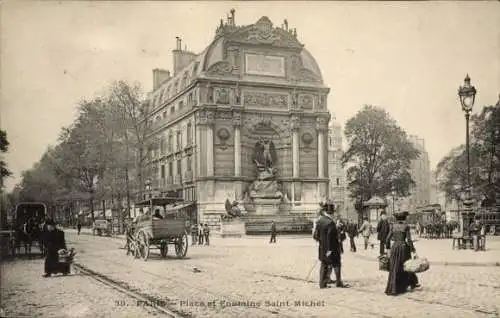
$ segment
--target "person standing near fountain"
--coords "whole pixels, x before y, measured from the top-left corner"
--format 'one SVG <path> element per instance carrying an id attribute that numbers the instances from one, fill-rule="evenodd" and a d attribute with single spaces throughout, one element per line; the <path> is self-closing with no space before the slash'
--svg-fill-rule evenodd
<path id="1" fill-rule="evenodd" d="M 334 212 L 334 208 L 332 204 L 325 212 L 318 222 L 317 227 L 317 236 L 319 240 L 318 258 L 321 262 L 320 271 L 320 288 L 327 288 L 330 280 L 329 275 L 330 266 L 332 268 L 336 278 L 336 287 L 343 288 L 349 287 L 341 281 L 341 255 L 340 246 L 338 238 L 338 232 L 332 215 Z"/>
<path id="2" fill-rule="evenodd" d="M 277 233 L 276 229 L 276 225 L 274 221 L 272 221 L 271 224 L 271 235 L 269 244 L 270 243 L 276 243 L 276 237 Z"/>

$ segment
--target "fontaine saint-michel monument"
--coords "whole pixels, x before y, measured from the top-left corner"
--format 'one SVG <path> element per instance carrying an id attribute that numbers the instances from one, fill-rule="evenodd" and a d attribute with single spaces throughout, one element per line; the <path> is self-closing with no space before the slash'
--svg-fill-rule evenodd
<path id="1" fill-rule="evenodd" d="M 298 32 L 284 20 L 282 25 L 276 26 L 266 17 L 262 17 L 254 24 L 242 26 L 236 24 L 235 13 L 232 9 L 226 21 L 222 20 L 217 24 L 214 39 L 199 55 L 182 49 L 180 37 L 174 52 L 174 73 L 156 68 L 153 72 L 154 88 L 150 95 L 153 110 L 151 118 L 153 130 L 151 136 L 157 146 L 151 151 L 150 172 L 156 192 L 177 191 L 187 200 L 197 202 L 197 221 L 217 228 L 221 218 L 238 216 L 244 222 L 247 232 L 269 231 L 270 222 L 274 220 L 279 228 L 292 231 L 306 230 L 316 213 L 319 201 L 328 199 L 327 133 L 330 116 L 327 107 L 329 88 L 324 85 L 320 69 L 313 57 L 298 40 Z"/>

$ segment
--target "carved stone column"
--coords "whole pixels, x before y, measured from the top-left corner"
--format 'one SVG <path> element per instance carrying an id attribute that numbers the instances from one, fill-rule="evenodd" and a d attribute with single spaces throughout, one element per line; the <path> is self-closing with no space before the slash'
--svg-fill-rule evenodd
<path id="1" fill-rule="evenodd" d="M 215 115 L 213 111 L 201 110 L 196 113 L 196 123 L 197 129 L 196 133 L 197 159 L 197 164 L 196 162 L 198 176 L 214 176 L 214 163 L 213 126 L 215 122 Z"/>
<path id="2" fill-rule="evenodd" d="M 318 117 L 317 120 L 316 127 L 318 134 L 317 138 L 318 148 L 318 178 L 324 178 L 325 176 L 325 140 L 328 129 L 328 122 L 326 118 Z"/>
<path id="3" fill-rule="evenodd" d="M 236 177 L 241 176 L 241 134 L 240 130 L 241 124 L 241 113 L 237 112 L 233 112 L 232 123 L 233 123 L 234 131 L 234 174 Z"/>
<path id="4" fill-rule="evenodd" d="M 206 114 L 207 125 L 206 130 L 206 139 L 207 161 L 207 176 L 209 177 L 214 176 L 214 137 L 213 132 L 215 121 L 215 113 L 212 111 L 207 111 Z"/>
<path id="5" fill-rule="evenodd" d="M 201 148 L 203 143 L 202 136 L 203 136 L 202 131 L 204 128 L 205 123 L 206 125 L 206 119 L 205 112 L 200 110 L 195 115 L 195 121 L 196 133 L 195 137 L 196 151 L 196 176 L 198 177 L 202 176 L 202 164 L 201 166 L 202 158 L 202 153 Z"/>
<path id="6" fill-rule="evenodd" d="M 299 176 L 299 133 L 300 121 L 299 117 L 295 116 L 294 115 L 291 119 L 292 142 L 292 160 L 293 164 L 292 173 L 293 178 L 298 178 Z"/>

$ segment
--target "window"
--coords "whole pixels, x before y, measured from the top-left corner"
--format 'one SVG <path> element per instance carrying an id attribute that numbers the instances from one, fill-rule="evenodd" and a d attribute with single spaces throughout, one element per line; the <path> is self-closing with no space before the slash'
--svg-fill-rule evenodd
<path id="1" fill-rule="evenodd" d="M 174 92 L 175 94 L 178 93 L 179 89 L 179 85 L 177 81 L 174 85 Z"/>
<path id="2" fill-rule="evenodd" d="M 188 96 L 188 105 L 192 105 L 193 103 L 193 93 L 190 93 Z"/>
<path id="3" fill-rule="evenodd" d="M 173 148 L 173 137 L 171 133 L 168 138 L 168 152 L 172 152 Z"/>
<path id="4" fill-rule="evenodd" d="M 172 106 L 170 110 L 171 115 L 173 115 L 175 112 L 175 106 Z"/>
<path id="5" fill-rule="evenodd" d="M 336 185 L 339 186 L 340 185 L 340 181 L 339 178 L 336 178 Z"/>
<path id="6" fill-rule="evenodd" d="M 167 113 L 165 110 L 162 115 L 163 118 L 165 119 L 167 117 Z"/>
<path id="7" fill-rule="evenodd" d="M 187 125 L 187 145 L 191 145 L 192 143 L 192 126 L 190 122 Z"/>
<path id="8" fill-rule="evenodd" d="M 182 166 L 180 158 L 178 161 L 177 159 L 177 175 L 179 175 L 180 176 L 182 172 Z"/>
<path id="9" fill-rule="evenodd" d="M 172 176 L 173 174 L 173 162 L 169 162 L 169 168 L 168 166 L 169 172 L 169 176 Z"/>
<path id="10" fill-rule="evenodd" d="M 181 101 L 180 103 L 179 101 L 178 108 L 180 112 L 183 108 L 184 106 L 184 105 L 183 101 Z"/>
<path id="11" fill-rule="evenodd" d="M 160 142 L 160 153 L 163 154 L 165 153 L 165 139 L 162 135 Z"/>
<path id="12" fill-rule="evenodd" d="M 186 160 L 187 161 L 187 165 L 186 169 L 187 171 L 191 171 L 192 165 L 192 160 L 191 156 L 188 156 Z"/>
<path id="13" fill-rule="evenodd" d="M 155 121 L 157 121 L 161 120 L 161 117 L 159 116 L 158 115 L 155 119 Z"/>
<path id="14" fill-rule="evenodd" d="M 161 179 L 165 179 L 165 165 L 161 165 Z"/>
<path id="15" fill-rule="evenodd" d="M 183 149 L 182 148 L 182 133 L 183 132 L 179 131 L 177 133 L 177 150 Z"/>

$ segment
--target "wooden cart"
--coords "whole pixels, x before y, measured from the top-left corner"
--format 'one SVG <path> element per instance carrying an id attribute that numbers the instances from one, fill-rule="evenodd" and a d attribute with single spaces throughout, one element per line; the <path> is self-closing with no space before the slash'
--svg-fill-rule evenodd
<path id="1" fill-rule="evenodd" d="M 127 254 L 132 254 L 136 257 L 139 257 L 146 261 L 150 254 L 151 249 L 158 249 L 161 256 L 165 258 L 167 255 L 169 245 L 174 245 L 175 252 L 178 258 L 185 258 L 188 248 L 188 236 L 186 224 L 186 217 L 176 209 L 169 209 L 166 205 L 174 203 L 182 204 L 182 201 L 175 198 L 154 198 L 135 205 L 138 206 L 149 206 L 152 212 L 154 207 L 163 207 L 164 213 L 164 219 L 157 219 L 149 216 L 133 225 L 127 234 L 127 245 L 126 243 Z"/>

